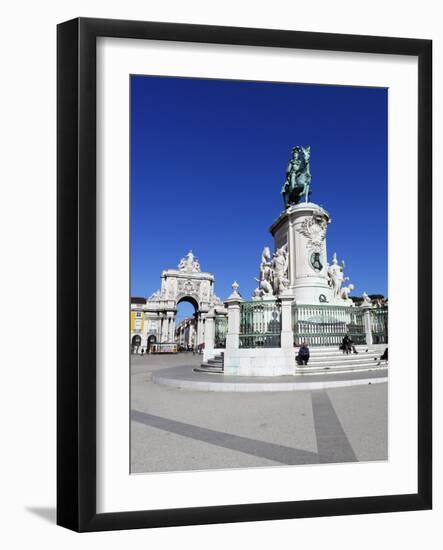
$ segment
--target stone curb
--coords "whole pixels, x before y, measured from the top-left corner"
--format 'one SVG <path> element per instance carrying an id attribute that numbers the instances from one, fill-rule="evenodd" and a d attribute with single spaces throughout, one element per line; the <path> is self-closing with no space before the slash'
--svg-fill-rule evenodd
<path id="1" fill-rule="evenodd" d="M 281 383 L 264 382 L 217 382 L 193 380 L 189 380 L 159 375 L 152 375 L 152 381 L 159 385 L 174 387 L 179 389 L 203 391 L 226 392 L 267 392 L 290 391 L 300 391 L 325 389 L 384 383 L 388 381 L 387 377 L 335 381 L 331 380 L 308 382 L 279 382 Z"/>

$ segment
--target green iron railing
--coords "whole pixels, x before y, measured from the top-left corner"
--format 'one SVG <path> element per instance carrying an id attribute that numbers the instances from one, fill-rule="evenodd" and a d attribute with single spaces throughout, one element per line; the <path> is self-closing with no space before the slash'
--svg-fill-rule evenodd
<path id="1" fill-rule="evenodd" d="M 350 321 L 347 325 L 347 332 L 355 344 L 362 345 L 367 343 L 366 338 L 366 333 L 364 323 L 364 312 L 356 307 L 349 307 L 349 317 Z"/>
<path id="2" fill-rule="evenodd" d="M 249 302 L 242 302 L 240 305 L 240 327 L 239 344 L 240 348 L 271 348 L 280 347 L 281 339 L 281 308 L 279 303 L 275 301 L 253 301 Z"/>
<path id="3" fill-rule="evenodd" d="M 214 328 L 215 333 L 214 336 L 214 348 L 226 348 L 226 338 L 228 322 L 226 316 L 221 317 L 215 317 Z"/>
<path id="4" fill-rule="evenodd" d="M 384 344 L 388 343 L 388 308 L 384 307 L 370 310 L 372 339 L 374 344 Z"/>
<path id="5" fill-rule="evenodd" d="M 348 334 L 355 344 L 366 344 L 366 339 L 363 316 L 364 312 L 355 307 L 345 307 L 325 305 L 314 306 L 293 304 L 292 309 L 292 325 L 294 336 L 294 345 L 299 346 L 304 342 L 311 346 L 336 346 L 340 345 L 344 336 Z"/>

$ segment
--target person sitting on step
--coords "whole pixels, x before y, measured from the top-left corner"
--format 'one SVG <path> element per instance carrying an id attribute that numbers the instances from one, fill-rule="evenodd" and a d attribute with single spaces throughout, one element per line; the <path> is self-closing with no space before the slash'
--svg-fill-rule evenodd
<path id="1" fill-rule="evenodd" d="M 307 365 L 310 357 L 310 352 L 306 342 L 304 341 L 299 349 L 298 355 L 296 357 L 296 361 L 298 365 Z"/>
<path id="2" fill-rule="evenodd" d="M 381 356 L 380 355 L 380 360 L 378 361 L 377 366 L 379 366 L 381 365 L 381 361 L 385 361 L 386 365 L 388 361 L 388 348 L 385 348 L 385 350 Z M 376 360 L 376 358 L 373 359 Z"/>
<path id="3" fill-rule="evenodd" d="M 357 351 L 353 341 L 347 333 L 342 339 L 342 343 L 340 347 L 343 351 L 343 353 L 349 354 L 351 351 L 355 354 L 358 354 L 358 351 Z"/>

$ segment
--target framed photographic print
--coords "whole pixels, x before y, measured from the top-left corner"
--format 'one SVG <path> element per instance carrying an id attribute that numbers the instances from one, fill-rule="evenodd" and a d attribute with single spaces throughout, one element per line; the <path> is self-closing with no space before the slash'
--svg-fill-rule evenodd
<path id="1" fill-rule="evenodd" d="M 432 504 L 432 269 L 431 40 L 343 35 L 289 31 L 79 18 L 58 25 L 58 524 L 77 531 L 91 531 L 429 509 Z"/>

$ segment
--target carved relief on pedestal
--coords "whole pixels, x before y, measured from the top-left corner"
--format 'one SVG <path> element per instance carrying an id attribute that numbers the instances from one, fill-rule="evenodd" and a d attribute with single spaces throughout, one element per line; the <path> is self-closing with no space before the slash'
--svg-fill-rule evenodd
<path id="1" fill-rule="evenodd" d="M 297 231 L 308 239 L 307 248 L 317 253 L 321 252 L 324 240 L 325 240 L 328 222 L 324 215 L 319 211 L 315 211 L 312 215 L 305 218 L 297 229 Z"/>

